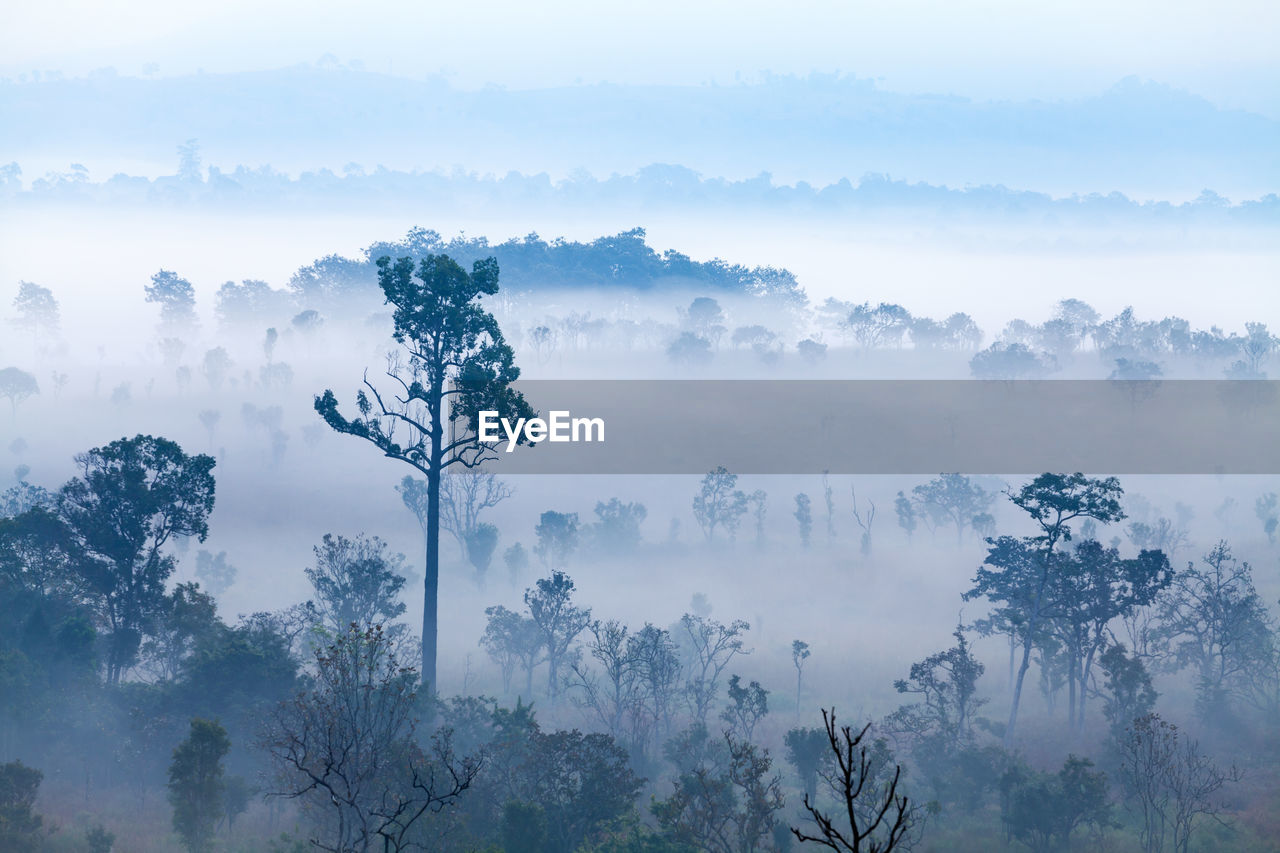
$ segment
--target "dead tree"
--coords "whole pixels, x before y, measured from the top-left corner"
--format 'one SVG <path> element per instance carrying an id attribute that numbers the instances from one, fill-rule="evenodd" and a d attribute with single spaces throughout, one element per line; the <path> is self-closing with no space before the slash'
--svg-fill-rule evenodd
<path id="1" fill-rule="evenodd" d="M 864 558 L 870 555 L 872 548 L 872 528 L 876 512 L 876 507 L 873 501 L 868 499 L 868 510 L 865 515 L 859 511 L 856 493 L 856 488 L 851 486 L 851 493 L 853 501 L 853 514 L 856 522 L 862 531 L 860 545 L 860 552 Z"/>
<path id="2" fill-rule="evenodd" d="M 892 778 L 881 785 L 876 784 L 876 767 L 863 741 L 870 727 L 869 723 L 855 736 L 849 726 L 837 727 L 834 709 L 822 713 L 829 745 L 835 760 L 834 768 L 821 774 L 843 808 L 843 812 L 823 813 L 806 792 L 803 803 L 817 829 L 818 835 L 809 835 L 799 828 L 792 827 L 792 832 L 801 843 L 813 841 L 840 853 L 888 853 L 901 845 L 911 829 L 913 813 L 907 797 L 898 793 L 902 767 L 896 764 Z"/>
<path id="3" fill-rule="evenodd" d="M 352 625 L 346 633 L 336 637 L 326 648 L 315 650 L 316 670 L 313 688 L 280 705 L 270 724 L 265 745 L 275 764 L 277 785 L 270 795 L 301 801 L 316 820 L 318 835 L 310 840 L 313 847 L 333 853 L 364 853 L 431 849 L 420 836 L 426 829 L 421 819 L 453 805 L 470 786 L 481 766 L 477 758 L 455 759 L 448 728 L 436 733 L 429 756 L 420 746 L 415 729 L 417 671 L 399 664 L 393 645 L 380 626 Z"/>

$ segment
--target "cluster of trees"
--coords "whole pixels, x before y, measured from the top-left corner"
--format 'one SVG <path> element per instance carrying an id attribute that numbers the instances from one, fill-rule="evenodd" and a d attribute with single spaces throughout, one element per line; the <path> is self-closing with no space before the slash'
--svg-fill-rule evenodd
<path id="1" fill-rule="evenodd" d="M 442 698 L 421 689 L 417 668 L 406 664 L 402 560 L 376 538 L 325 536 L 306 572 L 316 596 L 301 606 L 224 625 L 210 597 L 191 583 L 167 592 L 153 580 L 172 570 L 171 537 L 203 535 L 212 498 L 211 465 L 159 440 L 140 436 L 83 455 L 84 473 L 53 495 L 27 485 L 5 495 L 15 514 L 2 520 L 6 683 L 28 685 L 5 717 L 10 739 L 33 728 L 16 710 L 43 707 L 41 725 L 69 726 L 68 696 L 101 694 L 132 743 L 107 760 L 165 775 L 177 838 L 192 851 L 204 851 L 258 795 L 271 793 L 296 801 L 313 845 L 332 850 L 466 849 L 485 842 L 522 850 L 767 850 L 815 840 L 844 849 L 907 849 L 924 837 L 937 814 L 996 814 L 1007 836 L 1037 850 L 1054 849 L 1080 831 L 1102 833 L 1128 819 L 1148 850 L 1184 849 L 1206 818 L 1223 816 L 1221 792 L 1242 776 L 1155 714 L 1151 670 L 1193 669 L 1201 722 L 1218 730 L 1260 714 L 1272 720 L 1280 664 L 1275 627 L 1253 586 L 1250 569 L 1220 543 L 1197 565 L 1176 573 L 1159 551 L 1127 558 L 1093 540 L 1072 538 L 1072 523 L 1122 520 L 1117 481 L 1046 473 L 1008 496 L 1039 528 L 1034 536 L 993 538 L 970 593 L 996 605 L 982 625 L 956 628 L 955 645 L 915 663 L 894 686 L 909 702 L 872 727 L 790 728 L 782 742 L 808 822 L 787 811 L 789 789 L 760 735 L 771 692 L 731 671 L 747 648 L 748 625 L 688 612 L 669 628 L 599 619 L 574 599 L 574 582 L 558 569 L 526 591 L 524 614 L 492 606 L 482 644 L 502 670 L 508 696 L 517 670 L 525 677 L 513 708 L 479 697 Z M 1035 771 L 1013 747 L 1023 677 L 1031 663 L 1071 685 L 1067 721 L 1083 733 L 1086 695 L 1101 697 L 1112 734 L 1097 761 L 1073 755 L 1054 773 Z M 972 654 L 968 633 L 1004 631 L 1018 659 L 1009 720 L 1003 725 L 981 716 L 984 667 Z M 0 827 L 15 838 L 39 838 L 42 824 L 32 807 L 40 773 L 12 763 Z M 554 709 L 577 708 L 593 732 L 543 729 L 529 703 L 537 698 Z M 207 481 L 208 500 L 193 506 L 172 486 Z M 636 809 L 641 791 L 660 778 L 660 785 L 643 822 Z M 1140 626 L 1145 646 L 1130 650 L 1115 632 Z M 137 550 L 105 552 L 96 543 L 122 541 L 133 529 Z M 797 640 L 792 649 L 799 689 L 809 645 Z M 101 579 L 129 576 L 138 601 Z M 48 760 L 62 761 L 66 735 L 49 739 Z M 173 754 L 134 739 L 169 736 Z M 84 842 L 110 845 L 110 833 L 95 827 Z M 534 670 L 546 665 L 545 690 L 534 694 Z M 234 733 L 244 754 L 231 756 Z"/>
<path id="2" fill-rule="evenodd" d="M 962 312 L 940 320 L 914 315 L 902 305 L 846 302 L 832 298 L 812 307 L 790 272 L 771 268 L 749 269 L 717 260 L 698 263 L 674 251 L 658 252 L 647 245 L 642 228 L 584 243 L 543 240 L 535 235 L 490 246 L 485 238 L 445 238 L 433 231 L 413 228 L 403 240 L 372 244 L 359 258 L 326 257 L 298 270 L 284 289 L 256 280 L 223 283 L 215 297 L 216 336 L 199 344 L 200 318 L 193 283 L 176 272 L 160 269 L 143 288 L 146 301 L 158 309 L 153 346 L 179 394 L 206 387 L 210 393 L 281 395 L 292 387 L 296 371 L 286 358 L 312 353 L 326 334 L 348 331 L 383 345 L 396 320 L 386 311 L 377 258 L 402 255 L 416 263 L 445 251 L 467 261 L 498 258 L 508 285 L 501 299 L 489 300 L 496 313 L 524 321 L 507 323 L 510 346 L 543 366 L 558 354 L 605 349 L 639 349 L 662 353 L 676 367 L 699 367 L 720 359 L 735 361 L 747 354 L 766 368 L 784 364 L 809 372 L 829 357 L 835 341 L 858 354 L 877 349 L 951 352 L 968 359 L 971 376 L 988 379 L 1036 378 L 1069 368 L 1077 375 L 1093 370 L 1079 357 L 1086 352 L 1099 361 L 1107 379 L 1145 381 L 1187 370 L 1239 379 L 1262 379 L 1280 346 L 1280 339 L 1263 322 L 1247 322 L 1243 331 L 1194 329 L 1184 318 L 1141 321 L 1130 307 L 1108 320 L 1080 299 L 1064 299 L 1041 325 L 1015 319 L 983 350 L 984 332 Z M 0 354 L 17 362 L 0 368 L 0 393 L 15 416 L 24 401 L 51 390 L 58 397 L 70 380 L 60 360 L 69 346 L 60 336 L 61 308 L 50 288 L 21 281 L 9 319 L 32 343 Z M 548 289 L 624 288 L 629 295 L 678 290 L 707 291 L 679 310 L 677 320 L 641 315 L 617 302 L 597 315 L 586 307 L 530 322 L 530 296 Z M 267 458 L 279 463 L 288 449 L 288 436 L 270 407 L 252 412 L 246 402 L 244 416 L 251 429 L 261 428 Z M 103 389 L 100 371 L 93 379 L 95 397 L 101 390 L 116 407 L 129 406 L 139 393 L 130 380 Z M 222 411 L 209 407 L 199 413 L 213 447 Z M 474 549 L 483 567 L 486 529 Z M 151 377 L 143 390 L 150 396 L 158 379 Z M 282 343 L 293 356 L 278 357 Z"/>
<path id="3" fill-rule="evenodd" d="M 1154 380 L 1164 373 L 1160 362 L 1176 359 L 1202 364 L 1224 364 L 1224 376 L 1234 379 L 1266 379 L 1265 364 L 1280 348 L 1280 339 L 1262 322 L 1246 322 L 1244 335 L 1215 328 L 1195 330 L 1187 320 L 1171 316 L 1158 321 L 1138 319 L 1132 307 L 1127 307 L 1111 319 L 1104 320 L 1090 305 L 1074 298 L 1059 303 L 1052 318 L 1038 326 L 1017 318 L 1008 324 L 994 344 L 974 356 L 969 367 L 976 378 L 1035 378 L 1054 372 L 1080 352 L 1090 347 L 1111 370 L 1108 378 L 1119 380 Z"/>
<path id="4" fill-rule="evenodd" d="M 1169 560 L 1178 528 L 1144 520 L 1103 544 L 1100 532 L 1128 520 L 1118 480 L 1048 472 L 1004 493 L 1023 535 L 998 535 L 994 486 L 949 473 L 898 494 L 893 507 L 902 531 L 981 536 L 987 550 L 964 597 L 986 607 L 981 619 L 954 628 L 954 643 L 913 663 L 891 685 L 904 704 L 870 724 L 843 726 L 827 711 L 821 728 L 802 726 L 809 643 L 793 640 L 797 726 L 779 729 L 767 674 L 747 671 L 749 623 L 713 620 L 704 598 L 670 625 L 605 618 L 578 598 L 570 558 L 636 555 L 646 508 L 617 498 L 598 503 L 590 525 L 571 512 L 543 512 L 532 551 L 546 573 L 525 590 L 521 609 L 490 606 L 480 644 L 501 673 L 501 696 L 443 696 L 437 678 L 441 538 L 447 531 L 483 583 L 501 538 L 484 514 L 511 496 L 506 483 L 473 469 L 495 451 L 467 431 L 446 432 L 447 409 L 525 414 L 513 349 L 482 301 L 497 294 L 498 264 L 478 259 L 469 271 L 447 256 L 376 261 L 401 353 L 378 379 L 367 377 L 349 417 L 329 390 L 314 398 L 322 422 L 413 468 L 399 495 L 421 524 L 426 547 L 422 633 L 403 625 L 410 570 L 382 539 L 361 533 L 324 535 L 304 572 L 313 597 L 286 609 L 223 621 L 213 595 L 236 578 L 225 552 L 195 554 L 196 582 L 173 583 L 181 546 L 207 538 L 215 494 L 214 459 L 152 435 L 122 439 L 76 456 L 77 475 L 53 492 L 22 482 L 0 496 L 0 752 L 32 762 L 0 764 L 0 841 L 34 850 L 48 831 L 35 806 L 43 768 L 167 790 L 175 837 L 190 851 L 209 851 L 231 836 L 237 818 L 265 798 L 272 815 L 289 802 L 301 843 L 332 851 L 497 849 L 546 853 L 783 851 L 815 842 L 840 851 L 909 849 L 962 823 L 967 831 L 1045 851 L 1123 827 L 1147 850 L 1187 849 L 1211 817 L 1226 821 L 1226 796 L 1246 772 L 1216 757 L 1265 735 L 1280 716 L 1280 633 L 1248 566 L 1223 541 L 1180 571 Z M 709 547 L 735 541 L 745 522 L 764 540 L 768 497 L 720 467 L 705 476 L 690 507 Z M 1051 715 L 1062 701 L 1069 755 L 1034 761 L 1025 752 L 1025 696 L 1034 672 Z M 194 323 L 192 289 L 176 275 L 159 273 L 147 294 L 160 305 L 162 334 L 181 337 Z M 995 702 L 972 643 L 998 636 L 1009 658 L 1007 718 L 984 715 Z M 827 541 L 836 548 L 837 499 L 826 475 L 819 501 L 797 494 L 794 514 L 802 546 L 809 547 L 824 507 Z M 1204 742 L 1159 716 L 1156 678 L 1180 674 L 1193 690 L 1190 719 Z M 701 336 L 725 332 L 719 306 L 696 301 L 681 320 Z M 869 555 L 876 504 L 850 493 L 862 554 Z M 112 833 L 88 826 L 82 847 L 109 852 Z M 245 422 L 279 429 L 279 411 L 250 407 Z M 502 556 L 517 579 L 530 558 L 516 542 Z M 1263 495 L 1254 510 L 1270 535 L 1276 502 Z M 883 325 L 899 315 L 868 309 L 865 322 Z M 269 331 L 262 346 L 268 369 L 279 336 Z M 767 337 L 747 329 L 738 345 L 767 344 Z"/>
<path id="5" fill-rule="evenodd" d="M 794 728 L 782 742 L 809 811 L 816 800 L 818 780 L 863 778 L 860 787 L 886 793 L 879 812 L 850 811 L 887 844 L 907 844 L 923 835 L 932 815 L 993 815 L 1007 837 L 1036 850 L 1058 849 L 1076 835 L 1130 826 L 1147 850 L 1186 849 L 1194 830 L 1226 809 L 1223 793 L 1242 771 L 1220 765 L 1200 745 L 1157 716 L 1153 675 L 1191 671 L 1196 697 L 1195 722 L 1219 747 L 1280 717 L 1273 691 L 1280 674 L 1280 632 L 1253 585 L 1251 570 L 1219 542 L 1200 562 L 1177 572 L 1163 552 L 1146 548 L 1129 557 L 1093 538 L 1099 528 L 1123 521 L 1122 491 L 1116 479 L 1045 473 L 1006 495 L 1036 531 L 1027 536 L 987 536 L 987 554 L 965 598 L 990 602 L 989 616 L 954 630 L 955 644 L 915 663 L 893 687 L 909 701 L 835 750 L 860 757 L 831 765 L 832 730 Z M 769 832 L 780 826 L 786 797 L 767 745 L 752 740 L 769 710 L 769 690 L 726 673 L 734 658 L 746 653 L 746 622 L 723 623 L 689 612 L 667 629 L 647 624 L 636 630 L 571 603 L 572 581 L 558 571 L 526 594 L 527 614 L 491 606 L 482 645 L 502 670 L 508 696 L 517 670 L 524 671 L 522 700 L 534 697 L 534 669 L 546 663 L 548 702 L 569 701 L 628 751 L 634 766 L 661 774 L 660 753 L 674 769 L 674 793 L 652 807 L 660 827 L 701 850 L 769 849 Z M 1035 666 L 1050 713 L 1064 690 L 1067 740 L 1079 746 L 1096 743 L 1094 758 L 1073 754 L 1054 772 L 1037 771 L 1019 751 L 1018 726 L 1028 672 Z M 972 509 L 987 509 L 996 497 L 958 475 L 945 475 L 915 491 L 918 501 L 964 532 Z M 979 684 L 987 668 L 974 656 L 970 637 L 1003 635 L 1009 647 L 1010 702 L 1006 722 L 981 714 L 991 701 Z M 696 505 L 743 513 L 731 473 L 710 473 Z M 799 691 L 809 644 L 796 640 L 792 650 Z M 1089 734 L 1100 717 L 1108 735 L 1099 743 Z M 1101 713 L 1088 714 L 1089 699 L 1101 700 Z M 716 717 L 724 740 L 712 732 Z"/>
<path id="6" fill-rule="evenodd" d="M 435 231 L 414 227 L 402 241 L 376 243 L 368 247 L 360 260 L 329 256 L 299 270 L 288 283 L 296 302 L 320 309 L 368 294 L 376 279 L 376 260 L 383 257 L 412 258 L 416 263 L 430 256 L 446 255 L 465 267 L 490 258 L 502 268 L 507 290 L 516 293 L 549 288 L 591 289 L 608 292 L 620 289 L 637 292 L 663 288 L 702 289 L 802 303 L 805 297 L 794 276 L 785 270 L 767 267 L 748 268 L 718 260 L 699 262 L 671 249 L 660 254 L 646 244 L 643 227 L 583 243 L 558 239 L 548 242 L 534 234 L 492 245 L 486 238 L 455 237 L 447 241 Z"/>

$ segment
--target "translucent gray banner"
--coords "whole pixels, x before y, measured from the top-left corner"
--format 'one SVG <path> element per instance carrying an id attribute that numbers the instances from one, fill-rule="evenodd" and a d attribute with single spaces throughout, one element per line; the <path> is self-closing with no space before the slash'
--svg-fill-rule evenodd
<path id="1" fill-rule="evenodd" d="M 702 474 L 721 465 L 738 474 L 935 474 L 941 472 L 1016 474 L 1063 471 L 1115 474 L 1280 474 L 1280 382 L 1263 380 L 1039 381 L 618 380 L 529 380 L 516 385 L 544 421 L 526 434 L 542 440 L 507 452 L 509 436 L 519 425 L 486 416 L 486 438 L 495 439 L 488 470 L 509 474 Z"/>

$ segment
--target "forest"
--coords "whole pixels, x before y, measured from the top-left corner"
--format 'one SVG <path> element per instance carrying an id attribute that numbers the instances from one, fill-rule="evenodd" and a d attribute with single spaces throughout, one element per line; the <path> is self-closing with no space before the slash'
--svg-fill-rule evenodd
<path id="1" fill-rule="evenodd" d="M 21 280 L 2 306 L 10 323 L 0 340 L 0 485 L 0 849 L 19 851 L 485 851 L 509 853 L 716 853 L 944 850 L 1269 851 L 1280 845 L 1280 482 L 1263 475 L 1137 476 L 1067 470 L 925 476 L 756 476 L 719 467 L 683 476 L 501 476 L 476 466 L 494 449 L 445 427 L 482 409 L 529 416 L 517 378 L 932 378 L 1012 381 L 1075 378 L 1148 383 L 1174 378 L 1252 381 L 1269 393 L 1280 340 L 1261 317 L 1231 329 L 1127 306 L 1108 318 L 1083 299 L 1061 298 L 1049 314 L 982 330 L 973 310 L 927 316 L 927 306 L 809 297 L 793 272 L 652 248 L 642 228 L 590 239 L 448 237 L 417 227 L 348 256 L 337 251 L 300 266 L 287 281 L 198 282 L 163 268 L 119 298 L 120 329 L 83 332 L 63 316 L 67 297 L 45 283 Z"/>

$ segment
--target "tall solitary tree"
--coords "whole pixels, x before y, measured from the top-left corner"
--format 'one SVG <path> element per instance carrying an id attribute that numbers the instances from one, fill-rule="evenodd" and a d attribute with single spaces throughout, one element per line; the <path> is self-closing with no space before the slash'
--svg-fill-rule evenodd
<path id="1" fill-rule="evenodd" d="M 448 256 L 428 254 L 416 264 L 410 257 L 377 260 L 379 284 L 389 305 L 394 306 L 394 337 L 404 350 L 390 357 L 385 372 L 388 390 L 384 392 L 367 375 L 356 399 L 358 414 L 351 420 L 339 413 L 336 395 L 329 389 L 315 399 L 316 410 L 333 430 L 369 441 L 389 458 L 405 462 L 423 474 L 427 481 L 425 590 L 422 635 L 422 680 L 429 690 L 435 691 L 438 624 L 439 550 L 441 476 L 451 465 L 470 469 L 493 457 L 494 446 L 477 440 L 478 411 L 495 410 L 507 418 L 532 417 L 532 410 L 511 384 L 519 375 L 512 348 L 507 344 L 495 318 L 480 305 L 481 298 L 497 293 L 499 271 L 495 258 L 476 261 L 470 274 Z M 467 428 L 446 434 L 446 424 L 460 420 Z"/>

